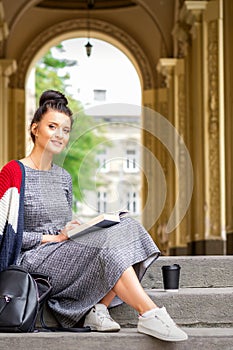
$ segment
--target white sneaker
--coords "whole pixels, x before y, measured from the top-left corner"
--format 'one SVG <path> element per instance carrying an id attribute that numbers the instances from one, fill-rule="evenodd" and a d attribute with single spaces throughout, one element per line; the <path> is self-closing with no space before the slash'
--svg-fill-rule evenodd
<path id="1" fill-rule="evenodd" d="M 94 306 L 86 316 L 85 319 L 84 323 L 84 327 L 89 326 L 93 331 L 106 332 L 116 332 L 120 330 L 120 325 L 112 319 L 107 308 L 104 304 L 99 303 Z"/>
<path id="2" fill-rule="evenodd" d="M 146 334 L 157 338 L 162 340 L 169 341 L 180 341 L 187 340 L 188 338 L 187 334 L 176 325 L 167 312 L 165 307 L 160 308 L 156 308 L 150 311 L 144 316 L 139 316 L 138 326 L 137 328 L 138 332 Z"/>

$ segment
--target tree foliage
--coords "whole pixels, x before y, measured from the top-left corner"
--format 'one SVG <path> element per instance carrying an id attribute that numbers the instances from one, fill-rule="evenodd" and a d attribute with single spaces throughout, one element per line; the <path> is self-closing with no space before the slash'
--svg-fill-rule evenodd
<path id="1" fill-rule="evenodd" d="M 103 130 L 97 127 L 93 118 L 85 114 L 81 103 L 73 98 L 67 91 L 68 83 L 70 76 L 66 69 L 68 67 L 74 66 L 78 62 L 67 59 L 59 59 L 54 56 L 51 49 L 40 59 L 36 66 L 36 95 L 37 103 L 42 92 L 49 89 L 57 90 L 63 92 L 66 96 L 69 102 L 69 106 L 74 114 L 74 122 L 70 138 L 69 146 L 60 155 L 55 158 L 55 162 L 61 165 L 71 174 L 73 182 L 73 196 L 74 202 L 83 200 L 83 194 L 86 189 L 90 190 L 96 185 L 94 180 L 93 171 L 97 166 L 96 155 L 101 146 L 101 144 L 105 139 Z M 64 47 L 60 44 L 55 47 L 58 52 L 62 52 Z M 73 209 L 76 210 L 76 206 L 74 205 Z"/>
<path id="2" fill-rule="evenodd" d="M 77 61 L 73 60 L 65 59 L 59 59 L 53 56 L 52 49 L 50 49 L 39 61 L 36 66 L 36 95 L 37 105 L 40 96 L 42 92 L 48 89 L 52 89 L 57 90 L 63 92 L 68 95 L 66 91 L 68 85 L 68 81 L 70 77 L 69 73 L 66 71 L 66 67 L 71 67 L 77 64 Z M 55 52 L 63 52 L 64 50 L 62 44 L 60 44 L 53 48 Z"/>
<path id="3" fill-rule="evenodd" d="M 57 157 L 57 161 L 71 174 L 72 178 L 74 199 L 76 200 L 83 201 L 85 196 L 85 190 L 96 190 L 96 188 L 99 184 L 95 182 L 95 173 L 99 165 L 96 159 L 97 153 L 101 150 L 103 143 L 106 143 L 106 139 L 104 135 L 104 129 L 94 122 L 92 117 L 88 116 L 81 110 L 76 114 L 70 137 L 69 145 L 63 153 Z"/>

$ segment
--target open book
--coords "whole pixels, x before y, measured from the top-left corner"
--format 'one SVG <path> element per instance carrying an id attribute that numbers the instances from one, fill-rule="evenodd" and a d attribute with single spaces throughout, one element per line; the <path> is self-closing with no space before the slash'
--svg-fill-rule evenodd
<path id="1" fill-rule="evenodd" d="M 67 233 L 68 237 L 73 239 L 77 237 L 78 235 L 88 233 L 96 230 L 100 228 L 106 228 L 114 225 L 120 222 L 120 219 L 128 213 L 128 211 L 121 211 L 121 212 L 114 214 L 103 213 L 85 223 L 83 223 L 74 228 Z"/>

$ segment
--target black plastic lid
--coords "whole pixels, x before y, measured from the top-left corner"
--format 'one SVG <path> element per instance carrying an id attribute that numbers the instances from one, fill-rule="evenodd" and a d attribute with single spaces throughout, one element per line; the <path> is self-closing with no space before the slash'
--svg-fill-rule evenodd
<path id="1" fill-rule="evenodd" d="M 167 270 L 176 270 L 181 268 L 180 265 L 176 264 L 172 264 L 174 265 L 166 265 L 162 266 L 162 269 Z"/>

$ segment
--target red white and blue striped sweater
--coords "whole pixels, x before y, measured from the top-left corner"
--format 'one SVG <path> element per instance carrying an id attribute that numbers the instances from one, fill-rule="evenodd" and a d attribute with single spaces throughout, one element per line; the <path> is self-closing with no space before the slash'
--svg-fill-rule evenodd
<path id="1" fill-rule="evenodd" d="M 3 167 L 0 173 L 0 271 L 5 270 L 10 264 L 15 264 L 21 248 L 22 242 L 24 218 L 24 202 L 23 204 L 24 196 L 25 173 L 23 164 L 16 160 L 12 160 Z"/>

